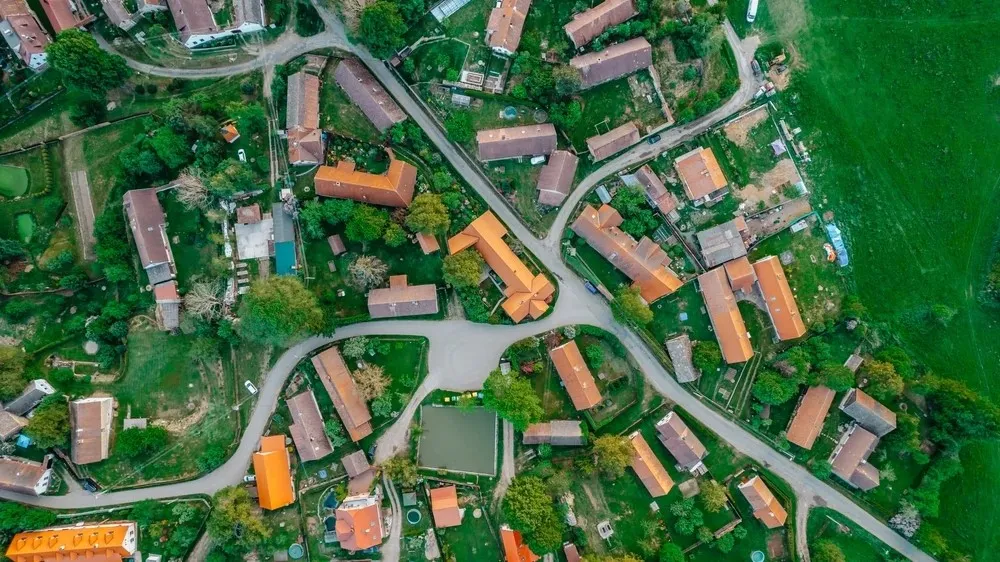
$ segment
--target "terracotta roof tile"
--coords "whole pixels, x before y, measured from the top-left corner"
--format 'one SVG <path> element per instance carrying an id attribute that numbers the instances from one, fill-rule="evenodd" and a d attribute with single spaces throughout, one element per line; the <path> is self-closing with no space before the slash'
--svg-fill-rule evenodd
<path id="1" fill-rule="evenodd" d="M 457 489 L 455 485 L 451 485 L 437 488 L 430 489 L 430 501 L 435 527 L 440 528 L 444 528 L 457 526 L 461 524 L 461 514 L 458 505 Z"/>
<path id="2" fill-rule="evenodd" d="M 877 436 L 858 425 L 853 425 L 844 434 L 833 454 L 830 461 L 834 474 L 850 484 L 864 490 L 869 490 L 879 485 L 879 471 L 867 463 L 867 460 L 878 444 L 879 440 Z"/>
<path id="3" fill-rule="evenodd" d="M 368 308 L 371 318 L 382 318 L 435 314 L 439 311 L 436 286 L 432 284 L 417 285 L 413 286 L 408 285 L 405 275 L 390 277 L 390 288 L 371 289 L 368 296 Z"/>
<path id="4" fill-rule="evenodd" d="M 86 25 L 94 21 L 95 17 L 88 12 L 85 3 L 77 1 L 72 3 L 68 0 L 40 0 L 41 5 L 43 10 L 46 14 L 53 29 L 57 34 L 68 29 L 78 28 Z"/>
<path id="5" fill-rule="evenodd" d="M 550 123 L 535 125 L 526 125 L 477 131 L 478 158 L 482 161 L 488 161 L 529 156 L 549 155 L 555 151 L 557 146 L 557 135 L 555 127 Z"/>
<path id="6" fill-rule="evenodd" d="M 711 148 L 699 147 L 677 158 L 674 165 L 683 184 L 687 195 L 692 200 L 698 200 L 728 185 L 728 183 Z"/>
<path id="7" fill-rule="evenodd" d="M 633 173 L 637 181 L 644 187 L 647 197 L 660 212 L 666 215 L 677 209 L 679 202 L 677 198 L 673 193 L 669 192 L 664 184 L 657 174 L 651 169 L 649 165 L 644 165 Z"/>
<path id="8" fill-rule="evenodd" d="M 652 48 L 650 44 L 645 38 L 640 37 L 607 47 L 604 51 L 587 53 L 573 58 L 569 64 L 580 72 L 583 88 L 588 88 L 629 75 L 652 65 Z"/>
<path id="9" fill-rule="evenodd" d="M 524 543 L 520 532 L 511 530 L 508 526 L 502 526 L 500 532 L 502 545 L 504 550 L 505 562 L 535 562 L 541 558 L 532 552 L 528 546 Z"/>
<path id="10" fill-rule="evenodd" d="M 263 509 L 274 510 L 294 503 L 295 499 L 291 471 L 289 454 L 285 445 L 285 435 L 278 434 L 262 437 L 260 443 L 260 450 L 253 455 L 253 464 L 259 496 L 258 500 L 260 505 Z"/>
<path id="11" fill-rule="evenodd" d="M 634 432 L 629 437 L 633 450 L 633 456 L 631 462 L 631 466 L 636 473 L 647 490 L 654 498 L 666 495 L 672 488 L 674 484 L 667 472 L 648 444 L 639 432 Z"/>
<path id="12" fill-rule="evenodd" d="M 71 455 L 74 464 L 88 464 L 98 462 L 108 458 L 112 428 L 114 399 L 110 397 L 92 397 L 70 401 Z"/>
<path id="13" fill-rule="evenodd" d="M 5 555 L 13 562 L 53 562 L 57 560 L 86 560 L 90 562 L 120 562 L 124 559 L 132 557 L 136 553 L 138 542 L 137 524 L 133 521 L 114 521 L 105 523 L 52 527 L 18 533 L 13 536 Z"/>
<path id="14" fill-rule="evenodd" d="M 786 432 L 787 440 L 805 449 L 811 449 L 822 430 L 824 422 L 835 395 L 834 391 L 822 385 L 809 387 L 799 403 Z"/>
<path id="15" fill-rule="evenodd" d="M 630 121 L 605 133 L 588 138 L 586 141 L 590 154 L 595 161 L 599 161 L 607 158 L 619 152 L 640 141 L 640 133 L 634 121 Z"/>
<path id="16" fill-rule="evenodd" d="M 768 313 L 779 339 L 783 341 L 797 338 L 802 336 L 806 333 L 806 329 L 793 294 L 778 258 L 774 256 L 768 256 L 754 263 L 753 267 L 757 277 L 759 287 L 764 298 Z"/>
<path id="17" fill-rule="evenodd" d="M 348 199 L 378 205 L 394 207 L 407 207 L 412 201 L 417 172 L 416 166 L 395 158 L 390 151 L 390 163 L 386 174 L 374 174 L 358 171 L 353 162 L 341 160 L 336 166 L 321 166 L 315 177 L 316 194 L 321 196 Z"/>
<path id="18" fill-rule="evenodd" d="M 532 0 L 502 0 L 501 4 L 491 11 L 486 28 L 486 41 L 493 49 L 507 53 L 514 53 L 518 48 L 526 19 Z"/>
<path id="19" fill-rule="evenodd" d="M 382 544 L 385 532 L 380 504 L 377 496 L 348 496 L 336 510 L 336 519 L 335 530 L 341 547 L 352 553 Z"/>
<path id="20" fill-rule="evenodd" d="M 576 409 L 580 411 L 589 409 L 599 404 L 602 398 L 593 376 L 586 364 L 575 341 L 570 341 L 549 351 L 549 355 Z"/>
<path id="21" fill-rule="evenodd" d="M 638 14 L 631 0 L 606 0 L 596 6 L 582 13 L 575 15 L 571 21 L 564 26 L 565 31 L 576 48 L 581 48 L 589 43 L 609 27 L 620 24 Z"/>
<path id="22" fill-rule="evenodd" d="M 715 334 L 726 362 L 731 364 L 745 362 L 753 356 L 753 351 L 744 321 L 739 311 L 735 297 L 723 267 L 718 267 L 698 276 L 698 284 L 706 305 Z"/>
<path id="23" fill-rule="evenodd" d="M 372 433 L 371 416 L 366 404 L 359 393 L 350 372 L 336 347 L 331 347 L 312 357 L 312 362 L 323 385 L 331 399 L 340 417 L 352 440 L 356 442 Z"/>
<path id="24" fill-rule="evenodd" d="M 740 483 L 737 487 L 752 507 L 754 516 L 770 529 L 778 528 L 784 525 L 787 518 L 787 512 L 760 477 L 756 475 L 751 478 Z"/>

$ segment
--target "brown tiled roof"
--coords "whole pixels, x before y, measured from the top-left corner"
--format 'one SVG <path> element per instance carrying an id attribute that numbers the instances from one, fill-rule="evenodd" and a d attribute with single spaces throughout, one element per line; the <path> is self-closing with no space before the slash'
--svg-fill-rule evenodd
<path id="1" fill-rule="evenodd" d="M 457 488 L 454 484 L 447 486 L 430 489 L 430 503 L 435 526 L 437 528 L 445 528 L 459 526 L 461 523 L 461 513 L 458 506 Z"/>
<path id="2" fill-rule="evenodd" d="M 180 303 L 182 300 L 179 294 L 177 284 L 175 281 L 170 281 L 158 284 L 153 289 L 154 298 L 157 303 Z"/>
<path id="3" fill-rule="evenodd" d="M 531 0 L 502 0 L 500 5 L 491 11 L 486 28 L 486 40 L 492 49 L 514 54 L 518 47 L 527 15 L 531 4 Z"/>
<path id="4" fill-rule="evenodd" d="M 331 399 L 340 417 L 352 440 L 356 442 L 369 435 L 373 432 L 370 413 L 365 402 L 359 393 L 350 372 L 336 347 L 331 347 L 312 357 L 312 362 L 324 387 Z"/>
<path id="5" fill-rule="evenodd" d="M 692 200 L 698 200 L 728 185 L 727 181 L 711 148 L 699 147 L 675 159 L 674 165 L 683 184 L 687 195 Z"/>
<path id="6" fill-rule="evenodd" d="M 285 442 L 285 436 L 281 434 L 262 437 L 260 441 L 260 450 L 254 453 L 252 459 L 258 491 L 258 502 L 263 509 L 276 510 L 295 502 L 294 486 L 291 473 L 290 458 Z"/>
<path id="7" fill-rule="evenodd" d="M 658 497 L 666 495 L 672 488 L 674 483 L 663 466 L 641 434 L 637 431 L 629 436 L 633 451 L 631 466 L 652 497 Z"/>
<path id="8" fill-rule="evenodd" d="M 656 207 L 660 212 L 666 215 L 673 211 L 679 206 L 679 202 L 677 198 L 673 193 L 669 192 L 662 181 L 649 165 L 644 165 L 633 173 L 637 181 L 644 187 L 647 197 Z"/>
<path id="9" fill-rule="evenodd" d="M 234 142 L 240 138 L 240 134 L 234 123 L 230 122 L 220 128 L 220 133 L 225 141 L 230 144 Z"/>
<path id="10" fill-rule="evenodd" d="M 739 228 L 742 217 L 737 218 L 716 226 L 697 232 L 696 237 L 707 267 L 714 267 L 746 255 L 747 251 L 746 244 L 742 234 L 743 229 Z"/>
<path id="11" fill-rule="evenodd" d="M 371 469 L 371 467 L 364 452 L 364 451 L 359 450 L 343 457 L 341 461 L 349 478 L 353 478 L 358 476 Z"/>
<path id="12" fill-rule="evenodd" d="M 134 26 L 131 15 L 125 8 L 121 0 L 101 0 L 102 9 L 106 14 L 111 22 L 117 26 L 124 29 L 129 29 Z"/>
<path id="13" fill-rule="evenodd" d="M 238 207 L 236 211 L 237 224 L 253 224 L 261 222 L 262 218 L 262 215 L 259 204 L 255 203 L 248 206 Z"/>
<path id="14" fill-rule="evenodd" d="M 381 544 L 384 537 L 384 528 L 381 507 L 376 496 L 348 496 L 336 511 L 336 520 L 335 529 L 340 546 L 350 552 L 354 552 L 367 549 Z"/>
<path id="15" fill-rule="evenodd" d="M 70 402 L 71 448 L 72 461 L 76 464 L 87 464 L 101 461 L 108 458 L 113 418 L 113 397 L 91 397 Z"/>
<path id="16" fill-rule="evenodd" d="M 20 41 L 20 49 L 18 53 L 25 65 L 29 63 L 32 55 L 44 53 L 45 47 L 52 41 L 34 13 L 23 0 L 0 0 L 0 19 L 5 19 Z"/>
<path id="17" fill-rule="evenodd" d="M 776 256 L 768 256 L 754 263 L 753 267 L 765 302 L 768 313 L 779 339 L 783 341 L 798 338 L 806 333 L 806 329 L 791 289 L 779 260 Z"/>
<path id="18" fill-rule="evenodd" d="M 338 162 L 336 166 L 321 166 L 315 177 L 316 194 L 322 196 L 348 199 L 378 205 L 394 207 L 407 207 L 412 200 L 417 171 L 416 167 L 406 162 L 396 159 L 390 152 L 390 163 L 386 174 L 373 174 L 357 171 L 353 162 L 343 160 Z"/>
<path id="19" fill-rule="evenodd" d="M 426 255 L 439 251 L 440 251 L 440 245 L 436 235 L 434 233 L 426 232 L 418 232 L 415 236 L 418 243 L 422 251 Z"/>
<path id="20" fill-rule="evenodd" d="M 68 29 L 81 27 L 95 20 L 95 16 L 91 15 L 87 10 L 84 2 L 76 1 L 71 3 L 69 0 L 40 0 L 41 5 L 43 10 L 46 14 L 53 29 L 57 34 Z"/>
<path id="21" fill-rule="evenodd" d="M 692 470 L 699 465 L 708 453 L 706 449 L 697 437 L 690 430 L 686 424 L 675 411 L 671 411 L 656 423 L 658 438 L 676 460 L 678 465 L 685 470 Z"/>
<path id="22" fill-rule="evenodd" d="M 825 386 L 820 385 L 809 387 L 799 403 L 786 432 L 786 440 L 805 449 L 811 449 L 822 430 L 824 422 L 835 395 L 834 391 Z"/>
<path id="23" fill-rule="evenodd" d="M 172 262 L 169 247 L 169 241 L 165 230 L 166 219 L 161 205 L 157 197 L 155 188 L 126 191 L 123 202 L 129 220 L 129 224 L 137 247 L 141 262 L 144 268 L 159 264 Z"/>
<path id="24" fill-rule="evenodd" d="M 550 308 L 548 303 L 555 291 L 555 287 L 543 273 L 535 274 L 520 260 L 503 239 L 507 234 L 507 230 L 491 211 L 486 211 L 461 232 L 448 240 L 449 254 L 455 254 L 472 246 L 481 254 L 485 261 L 502 280 L 506 286 L 504 293 L 507 298 L 502 305 L 505 312 L 514 322 L 519 322 L 529 315 L 536 320 Z"/>
<path id="25" fill-rule="evenodd" d="M 48 464 L 41 463 L 20 458 L 3 456 L 0 460 L 0 490 L 3 490 L 26 495 L 37 495 L 36 488 L 46 477 L 49 470 Z"/>
<path id="26" fill-rule="evenodd" d="M 180 35 L 183 42 L 193 35 L 211 34 L 219 32 L 220 28 L 216 25 L 213 14 L 206 0 L 169 0 L 168 5 L 176 28 Z"/>
<path id="27" fill-rule="evenodd" d="M 640 133 L 634 121 L 630 121 L 605 133 L 588 138 L 586 141 L 590 154 L 595 161 L 599 161 L 609 157 L 640 141 Z"/>
<path id="28" fill-rule="evenodd" d="M 586 364 L 575 341 L 570 341 L 549 351 L 549 355 L 575 407 L 578 411 L 590 409 L 600 403 L 602 398 L 593 376 Z"/>
<path id="29" fill-rule="evenodd" d="M 563 546 L 563 551 L 566 558 L 566 562 L 580 562 L 581 558 L 578 552 L 576 545 L 571 543 L 565 543 Z"/>
<path id="30" fill-rule="evenodd" d="M 289 429 L 297 451 L 302 461 L 314 461 L 322 458 L 332 453 L 333 449 L 331 442 L 325 432 L 324 421 L 313 392 L 308 390 L 286 400 L 292 421 Z"/>
<path id="31" fill-rule="evenodd" d="M 296 127 L 288 130 L 287 134 L 288 146 L 288 157 L 290 165 L 314 165 L 324 162 L 324 146 L 321 129 L 309 129 L 301 127 Z"/>
<path id="32" fill-rule="evenodd" d="M 603 205 L 598 211 L 588 204 L 570 228 L 585 240 L 588 244 L 630 278 L 639 289 L 643 299 L 650 303 L 677 290 L 683 284 L 674 272 L 667 267 L 670 261 L 665 251 L 645 236 L 638 243 L 618 227 L 624 221 L 618 211 L 609 205 Z"/>
<path id="33" fill-rule="evenodd" d="M 328 244 L 334 256 L 342 254 L 346 251 L 346 247 L 341 237 L 338 233 L 327 238 Z"/>
<path id="34" fill-rule="evenodd" d="M 439 311 L 436 286 L 432 284 L 409 286 L 405 275 L 390 276 L 388 288 L 373 289 L 368 294 L 368 310 L 371 318 L 402 317 L 420 315 L 435 314 Z"/>
<path id="35" fill-rule="evenodd" d="M 881 438 L 896 428 L 896 414 L 888 408 L 860 389 L 853 388 L 842 398 L 839 408 L 857 421 L 861 426 Z"/>
<path id="36" fill-rule="evenodd" d="M 583 430 L 580 421 L 574 420 L 555 420 L 530 424 L 523 433 L 523 445 L 551 444 L 557 446 L 578 446 L 584 444 Z"/>
<path id="37" fill-rule="evenodd" d="M 581 79 L 583 88 L 589 88 L 625 76 L 652 65 L 652 48 L 650 44 L 645 38 L 640 37 L 608 47 L 603 51 L 587 53 L 573 58 L 569 64 L 580 72 Z"/>
<path id="38" fill-rule="evenodd" d="M 319 114 L 320 81 L 318 77 L 302 70 L 288 77 L 287 81 L 286 118 L 287 128 L 291 129 L 299 127 L 305 129 L 316 129 L 320 128 Z"/>
<path id="39" fill-rule="evenodd" d="M 606 0 L 600 4 L 580 14 L 576 14 L 572 20 L 563 27 L 565 31 L 576 48 L 583 47 L 609 27 L 620 24 L 638 14 L 631 0 Z"/>
<path id="40" fill-rule="evenodd" d="M 25 418 L 14 414 L 5 410 L 0 410 L 0 440 L 5 440 L 9 439 L 20 432 L 22 428 L 26 426 L 29 421 Z"/>
<path id="41" fill-rule="evenodd" d="M 135 554 L 138 541 L 138 531 L 136 521 L 113 521 L 105 523 L 61 526 L 22 532 L 13 536 L 5 555 L 13 562 L 58 562 L 74 560 L 85 560 L 89 562 L 120 562 L 124 559 L 130 559 Z"/>
<path id="42" fill-rule="evenodd" d="M 32 12 L 24 0 L 0 0 L 0 19 L 5 19 L 19 15 L 31 15 Z"/>
<path id="43" fill-rule="evenodd" d="M 723 267 L 718 267 L 704 273 L 698 277 L 698 284 L 710 316 L 711 323 L 723 355 L 727 363 L 742 363 L 753 357 L 753 351 L 744 321 L 739 311 L 735 297 Z"/>
<path id="44" fill-rule="evenodd" d="M 740 483 L 737 487 L 750 504 L 755 517 L 769 529 L 782 527 L 787 519 L 787 512 L 759 476 L 755 475 L 751 478 Z"/>
<path id="45" fill-rule="evenodd" d="M 742 291 L 748 294 L 752 292 L 753 286 L 757 279 L 753 267 L 745 255 L 738 258 L 724 263 L 724 267 L 731 286 L 734 291 Z"/>
<path id="46" fill-rule="evenodd" d="M 833 454 L 830 460 L 834 474 L 854 486 L 866 491 L 878 486 L 880 478 L 878 470 L 866 463 L 868 458 L 878 444 L 879 440 L 875 435 L 858 425 L 853 425 L 845 433 Z"/>
<path id="47" fill-rule="evenodd" d="M 524 543 L 520 532 L 512 530 L 504 524 L 500 531 L 501 541 L 504 551 L 504 562 L 535 562 L 541 558 L 532 552 L 528 546 Z"/>
<path id="48" fill-rule="evenodd" d="M 546 165 L 541 168 L 537 184 L 538 194 L 538 204 L 553 206 L 561 205 L 571 191 L 579 160 L 574 154 L 563 150 L 555 150 L 551 155 Z"/>
<path id="49" fill-rule="evenodd" d="M 358 59 L 350 58 L 340 61 L 334 73 L 334 78 L 355 105 L 359 107 L 366 116 L 379 131 L 384 132 L 394 125 L 406 119 L 406 114 L 391 96 Z"/>
<path id="50" fill-rule="evenodd" d="M 478 157 L 482 161 L 488 161 L 529 156 L 550 155 L 556 150 L 557 142 L 557 135 L 555 127 L 550 123 L 535 125 L 525 125 L 506 128 L 483 130 L 477 132 Z"/>

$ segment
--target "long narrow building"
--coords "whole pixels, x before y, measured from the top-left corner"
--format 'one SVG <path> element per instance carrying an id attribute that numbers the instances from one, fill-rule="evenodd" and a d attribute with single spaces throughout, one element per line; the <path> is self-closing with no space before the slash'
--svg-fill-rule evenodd
<path id="1" fill-rule="evenodd" d="M 413 199 L 417 173 L 416 166 L 395 158 L 394 153 L 389 149 L 390 164 L 385 174 L 373 174 L 357 170 L 354 162 L 343 160 L 339 161 L 336 166 L 321 166 L 314 179 L 316 194 L 320 196 L 347 199 L 377 205 L 393 207 L 407 207 Z"/>
<path id="2" fill-rule="evenodd" d="M 580 73 L 582 87 L 586 89 L 629 75 L 652 65 L 652 46 L 645 38 L 640 37 L 608 47 L 602 51 L 583 54 L 570 60 L 570 65 Z"/>
<path id="3" fill-rule="evenodd" d="M 585 46 L 602 33 L 609 27 L 623 23 L 638 14 L 632 0 L 606 0 L 592 8 L 574 16 L 572 20 L 564 26 L 564 30 L 577 49 Z"/>
<path id="4" fill-rule="evenodd" d="M 331 347 L 312 357 L 312 363 L 322 384 L 327 392 L 352 441 L 356 442 L 371 434 L 373 430 L 371 422 L 372 417 L 364 400 L 361 396 L 346 364 L 336 347 Z"/>
<path id="5" fill-rule="evenodd" d="M 735 296 L 723 267 L 717 267 L 704 273 L 698 277 L 698 284 L 706 305 L 714 332 L 725 360 L 729 364 L 747 362 L 754 354 L 745 323 L 740 313 Z"/>
<path id="6" fill-rule="evenodd" d="M 358 106 L 372 124 L 381 132 L 385 132 L 394 125 L 405 120 L 406 114 L 391 96 L 373 76 L 359 59 L 350 58 L 341 61 L 334 72 L 335 81 L 345 92 L 354 105 Z"/>

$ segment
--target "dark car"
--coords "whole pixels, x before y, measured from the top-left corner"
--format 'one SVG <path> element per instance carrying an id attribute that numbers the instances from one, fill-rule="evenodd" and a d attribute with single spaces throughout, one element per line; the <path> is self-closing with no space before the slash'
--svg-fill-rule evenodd
<path id="1" fill-rule="evenodd" d="M 598 292 L 597 288 L 596 288 L 589 280 L 584 283 L 587 290 L 593 294 L 597 294 Z"/>
<path id="2" fill-rule="evenodd" d="M 662 137 L 661 136 L 660 134 L 652 134 L 654 135 L 650 135 L 647 139 L 647 143 L 651 145 L 656 143 L 660 141 Z"/>

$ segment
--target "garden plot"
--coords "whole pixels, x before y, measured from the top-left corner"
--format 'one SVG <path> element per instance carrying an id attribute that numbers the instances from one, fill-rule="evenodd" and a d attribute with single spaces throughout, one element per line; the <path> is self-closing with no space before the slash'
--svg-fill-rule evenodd
<path id="1" fill-rule="evenodd" d="M 498 420 L 495 413 L 484 409 L 463 410 L 458 408 L 429 406 L 421 408 L 422 433 L 420 434 L 418 446 L 418 465 L 422 468 L 488 476 L 493 477 L 496 473 L 496 461 Z"/>

